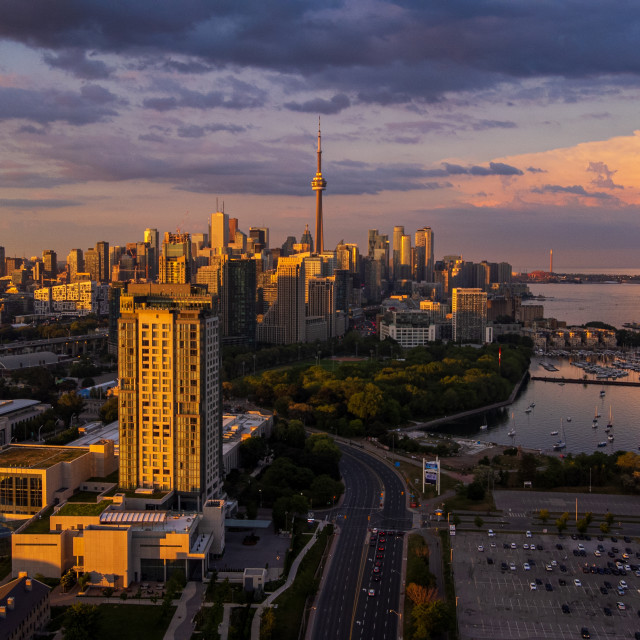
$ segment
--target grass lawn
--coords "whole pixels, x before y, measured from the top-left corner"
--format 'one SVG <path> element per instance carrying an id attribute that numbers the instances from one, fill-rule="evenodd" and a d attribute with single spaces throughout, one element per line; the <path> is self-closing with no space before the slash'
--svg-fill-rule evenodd
<path id="1" fill-rule="evenodd" d="M 93 640 L 124 640 L 161 639 L 164 635 L 172 617 L 175 611 L 175 607 L 171 608 L 170 614 L 163 621 L 160 617 L 161 607 L 152 605 L 103 604 L 99 606 L 100 618 L 99 631 Z"/>
<path id="2" fill-rule="evenodd" d="M 89 504 L 85 503 L 67 503 L 60 509 L 56 515 L 63 516 L 67 516 L 71 515 L 78 516 L 90 516 L 99 515 L 113 502 L 110 500 L 103 500 L 98 503 Z"/>
<path id="3" fill-rule="evenodd" d="M 420 467 L 406 462 L 400 462 L 399 470 L 404 478 L 411 492 L 427 500 L 432 500 L 437 498 L 437 493 L 434 485 L 425 485 L 425 493 L 422 492 L 422 479 Z M 441 493 L 453 488 L 460 482 L 441 472 Z"/>
<path id="4" fill-rule="evenodd" d="M 468 511 L 481 512 L 496 511 L 495 503 L 491 492 L 487 492 L 484 499 L 479 501 L 470 500 L 465 496 L 461 496 L 457 495 L 445 501 L 445 512 L 449 511 L 463 510 Z"/>
<path id="5" fill-rule="evenodd" d="M 31 534 L 50 533 L 50 517 L 53 512 L 53 505 L 44 510 L 40 518 L 36 518 L 22 533 L 27 534 Z"/>
<path id="6" fill-rule="evenodd" d="M 291 587 L 278 597 L 276 601 L 278 607 L 275 611 L 275 626 L 273 636 L 279 640 L 297 640 L 302 617 L 307 597 L 314 594 L 317 590 L 316 573 L 330 538 L 328 528 L 326 526 L 318 539 L 305 556 L 300 565 L 295 579 Z"/>

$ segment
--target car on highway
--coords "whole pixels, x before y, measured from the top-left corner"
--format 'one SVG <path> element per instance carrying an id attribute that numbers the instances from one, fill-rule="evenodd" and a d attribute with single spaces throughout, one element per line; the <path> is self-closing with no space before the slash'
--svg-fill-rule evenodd
<path id="1" fill-rule="evenodd" d="M 370 597 L 375 596 L 376 592 L 375 593 L 375 589 L 371 588 L 368 591 L 368 596 Z"/>
<path id="2" fill-rule="evenodd" d="M 576 578 L 574 578 L 574 586 L 579 587 L 583 586 L 582 585 L 580 579 Z"/>
<path id="3" fill-rule="evenodd" d="M 380 567 L 377 567 L 377 566 L 373 568 L 373 573 L 375 574 L 379 574 L 380 572 Z"/>
<path id="4" fill-rule="evenodd" d="M 384 552 L 385 551 L 385 547 L 383 546 L 378 546 L 377 550 L 381 552 Z"/>
<path id="5" fill-rule="evenodd" d="M 590 637 L 590 633 L 587 627 L 582 627 L 581 630 L 581 637 L 584 639 L 589 639 Z"/>

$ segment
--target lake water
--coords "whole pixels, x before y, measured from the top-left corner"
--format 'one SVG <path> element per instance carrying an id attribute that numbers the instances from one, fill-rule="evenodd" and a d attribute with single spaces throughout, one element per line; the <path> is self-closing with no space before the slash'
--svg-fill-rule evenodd
<path id="1" fill-rule="evenodd" d="M 541 301 L 531 301 L 535 304 L 543 304 L 545 317 L 551 317 L 565 321 L 570 325 L 581 325 L 590 321 L 601 321 L 621 329 L 624 322 L 640 322 L 640 284 L 531 284 L 529 287 L 533 295 L 543 295 L 548 299 Z"/>
<path id="2" fill-rule="evenodd" d="M 550 452 L 554 443 L 560 439 L 564 430 L 566 445 L 565 453 L 590 453 L 597 450 L 608 453 L 620 450 L 638 451 L 640 444 L 640 431 L 638 427 L 640 412 L 640 387 L 588 385 L 567 383 L 562 386 L 557 383 L 530 380 L 520 395 L 510 407 L 486 415 L 488 429 L 480 431 L 486 416 L 479 416 L 445 426 L 438 432 L 506 445 L 511 444 Z M 568 359 L 533 357 L 530 369 L 531 375 L 576 378 L 582 377 L 584 371 L 570 365 Z M 604 428 L 608 422 L 610 407 L 613 415 L 613 428 L 611 432 L 616 439 L 603 448 L 598 448 L 597 443 L 608 440 Z M 558 368 L 559 372 L 549 373 L 539 365 L 541 360 L 546 360 Z M 591 428 L 596 408 L 601 416 L 598 428 Z M 638 382 L 638 373 L 630 371 L 626 381 Z M 524 412 L 532 403 L 536 404 L 530 413 Z M 512 438 L 507 434 L 513 427 L 516 433 Z M 560 431 L 559 436 L 551 436 L 550 431 Z M 600 396 L 601 389 L 605 389 L 605 397 Z"/>

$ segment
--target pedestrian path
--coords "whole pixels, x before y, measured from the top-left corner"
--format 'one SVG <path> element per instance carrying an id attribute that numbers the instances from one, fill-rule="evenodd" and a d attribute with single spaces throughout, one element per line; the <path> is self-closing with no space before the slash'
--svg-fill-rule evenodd
<path id="1" fill-rule="evenodd" d="M 251 632 L 251 636 L 252 640 L 258 640 L 260 632 L 260 622 L 263 610 L 267 607 L 271 606 L 271 603 L 283 592 L 291 586 L 296 576 L 300 563 L 308 551 L 317 540 L 318 535 L 327 523 L 326 521 L 322 521 L 311 539 L 294 560 L 284 585 L 268 596 L 263 602 L 259 604 L 253 618 Z M 221 640 L 226 640 L 228 626 L 224 631 L 224 635 L 221 634 Z"/>

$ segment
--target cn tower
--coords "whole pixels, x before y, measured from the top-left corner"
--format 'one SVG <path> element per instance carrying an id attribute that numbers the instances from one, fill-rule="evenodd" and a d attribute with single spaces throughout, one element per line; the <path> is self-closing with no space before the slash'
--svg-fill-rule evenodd
<path id="1" fill-rule="evenodd" d="M 315 240 L 315 253 L 320 255 L 323 251 L 323 222 L 322 199 L 322 193 L 326 188 L 327 182 L 323 177 L 321 171 L 321 154 L 322 156 L 321 144 L 320 117 L 319 119 L 317 156 L 317 171 L 315 176 L 311 183 L 312 190 L 316 191 L 316 217 Z"/>

